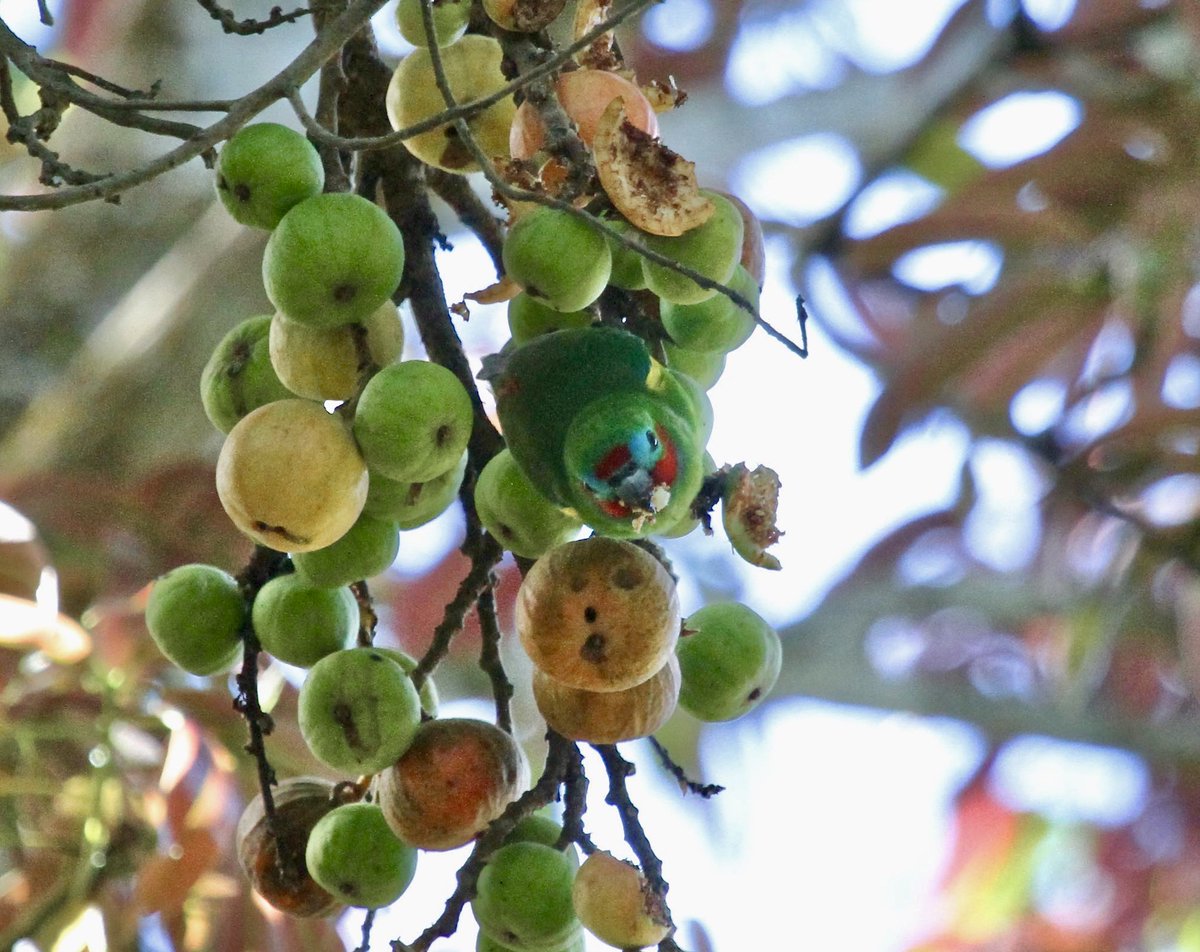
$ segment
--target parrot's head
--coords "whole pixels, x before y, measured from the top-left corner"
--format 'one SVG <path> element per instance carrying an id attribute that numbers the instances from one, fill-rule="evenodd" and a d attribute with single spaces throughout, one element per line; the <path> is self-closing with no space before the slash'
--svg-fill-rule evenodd
<path id="1" fill-rule="evenodd" d="M 690 503 L 698 487 L 701 455 L 691 428 L 666 404 L 649 393 L 637 394 L 626 393 L 603 398 L 583 409 L 569 427 L 563 459 L 574 489 L 572 502 L 583 520 L 597 530 L 625 535 L 641 535 L 649 533 L 669 509 L 673 516 Z"/>

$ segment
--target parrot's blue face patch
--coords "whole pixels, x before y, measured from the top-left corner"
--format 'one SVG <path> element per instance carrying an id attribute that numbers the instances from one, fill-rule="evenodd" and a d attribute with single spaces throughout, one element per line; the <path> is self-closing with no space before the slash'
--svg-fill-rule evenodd
<path id="1" fill-rule="evenodd" d="M 583 474 L 583 484 L 604 511 L 617 518 L 626 518 L 640 514 L 656 512 L 655 490 L 661 487 L 671 488 L 677 475 L 677 456 L 673 441 L 661 426 L 638 429 L 625 440 L 606 449 L 589 472 Z"/>

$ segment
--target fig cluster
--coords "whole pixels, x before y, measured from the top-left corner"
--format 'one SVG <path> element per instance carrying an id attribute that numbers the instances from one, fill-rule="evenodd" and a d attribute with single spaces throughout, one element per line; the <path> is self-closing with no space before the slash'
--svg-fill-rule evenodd
<path id="1" fill-rule="evenodd" d="M 305 137 L 281 124 L 257 123 L 243 127 L 221 150 L 216 167 L 217 194 L 236 221 L 270 232 L 262 260 L 263 286 L 274 311 L 242 319 L 217 345 L 201 376 L 203 410 L 224 438 L 216 470 L 217 493 L 231 520 L 250 540 L 283 554 L 271 579 L 251 584 L 211 565 L 184 565 L 155 580 L 145 609 L 149 633 L 167 658 L 192 675 L 222 674 L 258 649 L 303 671 L 298 726 L 315 762 L 345 781 L 291 777 L 248 804 L 238 828 L 238 857 L 255 890 L 277 909 L 299 917 L 390 905 L 409 887 L 421 852 L 453 850 L 478 838 L 530 785 L 529 763 L 512 734 L 486 720 L 439 717 L 436 687 L 409 654 L 370 644 L 359 583 L 386 570 L 396 558 L 403 531 L 430 522 L 457 498 L 467 477 L 477 399 L 452 371 L 428 360 L 403 360 L 405 330 L 394 302 L 406 266 L 403 235 L 384 210 L 359 194 L 325 192 L 322 160 Z M 479 375 L 492 386 L 505 447 L 474 473 L 473 503 L 483 528 L 528 568 L 517 598 L 516 631 L 533 665 L 532 695 L 549 728 L 571 740 L 606 746 L 650 736 L 681 707 L 700 720 L 729 720 L 755 708 L 776 683 L 781 654 L 778 636 L 754 610 L 737 603 L 711 604 L 683 618 L 674 579 L 644 538 L 681 536 L 699 527 L 719 496 L 734 548 L 760 565 L 774 536 L 771 471 L 719 468 L 705 449 L 714 424 L 707 390 L 755 328 L 764 257 L 761 227 L 736 197 L 697 186 L 692 166 L 659 143 L 657 113 L 666 102 L 625 68 L 613 46 L 600 43 L 557 77 L 553 93 L 595 166 L 593 216 L 541 204 L 513 205 L 501 259 L 514 294 L 508 304 L 509 341 Z M 616 949 L 660 943 L 673 928 L 661 896 L 638 868 L 598 849 L 582 861 L 557 822 L 537 814 L 521 820 L 483 867 L 471 902 L 482 950 L 564 952 L 583 949 L 585 930 Z M 538 34 L 562 15 L 565 0 L 400 0 L 395 9 L 400 32 L 417 48 L 396 67 L 385 95 L 393 128 L 407 129 L 444 112 L 431 42 L 455 100 L 465 102 L 498 94 L 510 67 L 497 40 L 468 30 L 476 6 L 502 31 Z M 504 96 L 467 117 L 468 143 L 451 122 L 404 138 L 406 149 L 428 166 L 463 175 L 481 167 L 530 169 L 548 195 L 562 176 L 551 132 L 533 103 Z M 581 34 L 604 4 L 579 2 L 574 33 Z M 634 333 L 623 300 L 652 322 Z"/>

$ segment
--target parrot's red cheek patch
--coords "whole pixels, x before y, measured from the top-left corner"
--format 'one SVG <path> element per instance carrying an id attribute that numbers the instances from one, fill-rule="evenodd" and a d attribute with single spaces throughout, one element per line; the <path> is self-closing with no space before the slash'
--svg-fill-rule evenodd
<path id="1" fill-rule="evenodd" d="M 595 475 L 601 480 L 606 482 L 612 478 L 617 472 L 631 461 L 632 455 L 629 447 L 625 444 L 618 444 L 610 449 L 595 466 Z"/>
<path id="2" fill-rule="evenodd" d="M 663 455 L 651 471 L 651 475 L 655 484 L 673 486 L 678 474 L 678 458 L 675 443 L 661 425 L 656 427 L 656 431 L 664 450 Z"/>

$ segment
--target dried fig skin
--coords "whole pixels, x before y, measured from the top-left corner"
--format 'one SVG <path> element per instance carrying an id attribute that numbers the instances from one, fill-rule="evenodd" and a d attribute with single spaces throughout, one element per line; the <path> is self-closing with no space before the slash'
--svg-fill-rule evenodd
<path id="1" fill-rule="evenodd" d="M 680 630 L 679 604 L 674 581 L 658 561 L 633 543 L 599 536 L 560 545 L 541 558 L 528 573 L 518 593 L 516 625 L 524 648 L 537 668 L 556 681 L 575 688 L 598 692 L 621 691 L 643 682 L 660 670 L 672 653 Z"/>
<path id="2" fill-rule="evenodd" d="M 671 656 L 661 670 L 642 683 L 622 691 L 610 692 L 590 692 L 562 685 L 535 668 L 533 679 L 533 692 L 538 708 L 550 727 L 568 739 L 595 744 L 615 744 L 648 736 L 661 728 L 676 709 L 681 683 L 679 664 L 675 656 Z"/>
<path id="3" fill-rule="evenodd" d="M 378 802 L 390 827 L 402 840 L 423 850 L 444 851 L 460 847 L 475 837 L 530 785 L 530 771 L 523 752 L 510 735 L 489 722 L 468 718 L 450 718 L 423 722 L 407 752 L 391 767 L 377 775 L 374 787 Z"/>
<path id="4" fill-rule="evenodd" d="M 657 115 L 640 88 L 621 75 L 609 71 L 593 69 L 581 69 L 561 74 L 555 84 L 556 94 L 565 112 L 575 124 L 580 138 L 586 146 L 592 147 L 598 125 L 608 105 L 618 96 L 624 104 L 628 120 L 637 128 L 652 137 L 657 137 L 659 129 Z M 545 128 L 533 104 L 526 100 L 517 110 L 510 133 L 510 153 L 514 159 L 532 159 L 544 144 Z"/>
<path id="5" fill-rule="evenodd" d="M 261 794 L 247 805 L 238 823 L 235 839 L 239 861 L 254 890 L 273 907 L 293 917 L 307 918 L 333 915 L 342 909 L 342 904 L 312 879 L 305 864 L 305 851 L 309 834 L 318 821 L 336 806 L 333 783 L 318 777 L 296 777 L 282 781 L 272 790 L 278 843 L 272 835 Z"/>
<path id="6" fill-rule="evenodd" d="M 637 228 L 649 234 L 667 237 L 677 237 L 706 222 L 716 211 L 713 202 L 701 192 L 695 174 L 695 166 L 629 121 L 622 99 L 613 99 L 597 124 L 593 145 L 594 159 L 602 187 L 617 210 Z"/>

